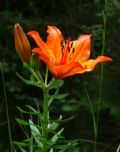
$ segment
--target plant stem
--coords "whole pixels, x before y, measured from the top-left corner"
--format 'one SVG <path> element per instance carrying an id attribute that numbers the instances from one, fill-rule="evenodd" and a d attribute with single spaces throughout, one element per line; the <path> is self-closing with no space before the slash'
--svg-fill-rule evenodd
<path id="1" fill-rule="evenodd" d="M 11 133 L 10 122 L 8 108 L 7 97 L 6 92 L 5 83 L 3 71 L 1 62 L 0 65 L 0 67 L 1 71 L 3 84 L 4 94 L 5 101 L 6 111 L 7 118 L 8 126 L 9 142 L 10 142 L 10 152 L 12 152 L 12 140 Z"/>
<path id="2" fill-rule="evenodd" d="M 45 86 L 47 86 L 48 76 L 48 67 L 46 65 L 46 69 L 45 82 Z"/>
<path id="3" fill-rule="evenodd" d="M 47 148 L 48 150 L 47 145 L 48 129 L 48 101 L 49 99 L 48 88 L 45 87 L 43 90 L 44 103 L 43 112 L 44 117 L 43 124 L 43 152 L 47 152 Z"/>
<path id="4" fill-rule="evenodd" d="M 45 84 L 44 82 L 43 93 L 43 97 L 44 101 L 43 112 L 44 117 L 43 124 L 43 152 L 47 152 L 48 147 L 47 146 L 48 131 L 48 116 L 49 118 L 48 108 L 49 94 L 49 88 L 47 87 L 48 75 L 48 67 L 46 67 Z"/>
<path id="5" fill-rule="evenodd" d="M 99 118 L 100 110 L 101 103 L 102 91 L 103 81 L 103 77 L 104 67 L 102 62 L 101 64 L 100 79 L 100 88 L 99 92 L 98 107 L 97 112 L 96 123 L 97 127 L 96 125 L 97 129 L 96 132 L 96 136 L 95 143 L 97 141 L 98 133 Z M 105 4 L 104 3 L 103 17 L 103 25 L 102 40 L 102 49 L 101 54 L 104 55 L 105 48 L 106 42 L 105 44 L 106 38 L 106 32 L 107 18 L 107 12 L 106 8 L 107 0 L 104 0 Z M 96 148 L 96 143 L 95 145 L 95 150 Z"/>
<path id="6" fill-rule="evenodd" d="M 95 115 L 93 108 L 93 106 L 89 95 L 86 88 L 84 88 L 87 96 L 90 107 L 91 112 L 93 121 L 94 137 L 94 151 L 92 152 L 96 152 L 96 146 L 97 132 L 97 125 Z"/>

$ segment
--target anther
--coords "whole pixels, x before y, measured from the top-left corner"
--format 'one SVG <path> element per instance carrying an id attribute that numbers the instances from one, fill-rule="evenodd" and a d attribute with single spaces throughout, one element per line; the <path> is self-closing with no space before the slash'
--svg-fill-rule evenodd
<path id="1" fill-rule="evenodd" d="M 72 51 L 74 54 L 75 49 L 73 47 Z"/>
<path id="2" fill-rule="evenodd" d="M 71 49 L 73 46 L 73 42 L 71 42 L 71 47 L 70 45 Z"/>
<path id="3" fill-rule="evenodd" d="M 63 39 L 61 42 L 61 48 L 63 45 Z"/>
<path id="4" fill-rule="evenodd" d="M 62 52 L 64 48 L 64 45 L 62 45 Z"/>
<path id="5" fill-rule="evenodd" d="M 69 47 L 68 47 L 68 48 L 69 53 L 71 48 Z"/>

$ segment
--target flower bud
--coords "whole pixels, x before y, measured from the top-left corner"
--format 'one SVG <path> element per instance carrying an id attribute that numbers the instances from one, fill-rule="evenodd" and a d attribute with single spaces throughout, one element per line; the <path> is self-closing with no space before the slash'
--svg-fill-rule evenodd
<path id="1" fill-rule="evenodd" d="M 31 67 L 35 70 L 39 70 L 40 68 L 40 64 L 41 66 L 40 61 L 38 58 L 38 55 L 34 53 L 33 52 L 31 56 L 30 63 Z"/>
<path id="2" fill-rule="evenodd" d="M 25 34 L 23 30 L 19 24 L 15 24 L 14 29 L 14 33 L 15 47 L 17 52 L 19 56 L 22 61 L 28 63 L 29 65 L 31 53 L 31 47 L 28 40 L 26 35 Z"/>

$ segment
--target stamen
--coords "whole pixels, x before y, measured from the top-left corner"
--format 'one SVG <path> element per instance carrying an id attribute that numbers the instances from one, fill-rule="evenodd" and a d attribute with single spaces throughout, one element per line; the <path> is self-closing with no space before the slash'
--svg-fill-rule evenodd
<path id="1" fill-rule="evenodd" d="M 66 45 L 67 44 L 67 40 L 64 40 L 64 44 Z"/>
<path id="2" fill-rule="evenodd" d="M 61 48 L 63 45 L 63 39 L 61 42 Z"/>
<path id="3" fill-rule="evenodd" d="M 73 46 L 73 42 L 71 42 L 71 47 L 70 45 L 71 49 Z"/>
<path id="4" fill-rule="evenodd" d="M 68 49 L 69 53 L 71 49 L 69 46 Z"/>
<path id="5" fill-rule="evenodd" d="M 64 45 L 62 45 L 62 52 L 64 49 Z"/>
<path id="6" fill-rule="evenodd" d="M 75 49 L 73 47 L 72 49 L 72 53 L 74 53 Z"/>
<path id="7" fill-rule="evenodd" d="M 68 38 L 68 40 L 63 40 L 65 41 L 61 42 L 62 52 L 61 64 L 64 64 L 66 61 L 68 55 L 71 50 L 70 43 L 71 38 Z"/>

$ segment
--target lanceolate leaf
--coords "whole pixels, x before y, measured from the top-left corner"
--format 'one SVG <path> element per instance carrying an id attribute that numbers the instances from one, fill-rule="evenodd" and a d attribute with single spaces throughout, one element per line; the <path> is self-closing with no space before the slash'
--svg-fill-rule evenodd
<path id="1" fill-rule="evenodd" d="M 62 136 L 60 136 L 64 130 L 64 128 L 63 128 L 55 134 L 51 139 L 51 141 L 53 144 Z"/>
<path id="2" fill-rule="evenodd" d="M 24 78 L 17 73 L 16 72 L 17 75 L 25 84 L 34 86 L 38 87 L 42 87 L 40 83 L 37 83 L 31 80 L 28 80 Z"/>
<path id="3" fill-rule="evenodd" d="M 35 115 L 43 117 L 43 116 L 40 112 L 34 111 L 36 112 L 28 112 L 17 106 L 17 108 L 21 113 L 28 114 Z"/>
<path id="4" fill-rule="evenodd" d="M 29 145 L 23 142 L 19 142 L 13 141 L 13 144 L 24 147 L 28 146 Z"/>
<path id="5" fill-rule="evenodd" d="M 29 125 L 29 122 L 26 121 L 22 119 L 16 118 L 16 121 L 21 125 L 26 125 L 24 126 Z"/>
<path id="6" fill-rule="evenodd" d="M 35 142 L 36 142 L 38 147 L 42 147 L 43 146 L 41 140 L 42 139 L 41 134 L 37 127 L 36 127 L 32 121 L 32 120 L 29 119 L 29 123 L 31 124 L 30 127 L 32 136 L 35 140 Z"/>

